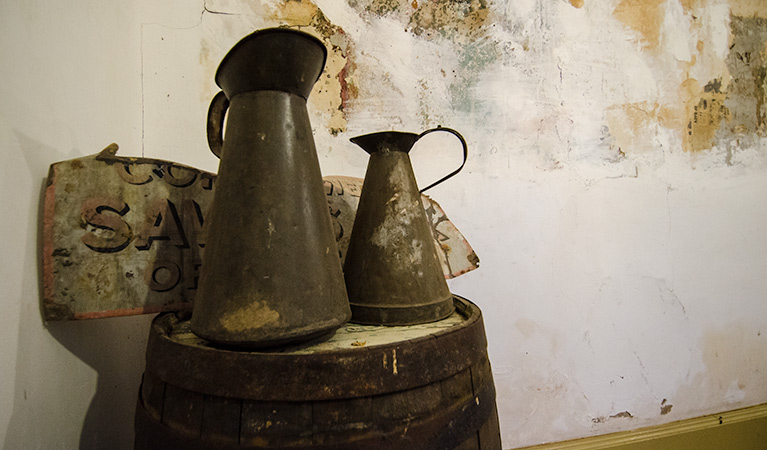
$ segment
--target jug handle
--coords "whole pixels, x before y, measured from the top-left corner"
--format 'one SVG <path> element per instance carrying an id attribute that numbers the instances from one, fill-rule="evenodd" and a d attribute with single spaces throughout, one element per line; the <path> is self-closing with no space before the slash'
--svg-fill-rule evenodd
<path id="1" fill-rule="evenodd" d="M 461 134 L 456 130 L 438 125 L 438 127 L 424 131 L 418 136 L 418 140 L 425 135 L 433 132 L 440 131 L 448 132 L 456 136 L 461 142 L 463 150 L 463 162 L 457 169 L 440 179 L 419 191 L 421 193 L 445 181 L 460 172 L 466 163 L 468 154 L 467 143 Z"/>
<path id="2" fill-rule="evenodd" d="M 220 159 L 223 147 L 223 131 L 225 115 L 229 105 L 229 101 L 223 91 L 219 91 L 213 98 L 208 111 L 207 122 L 207 138 L 209 147 L 214 155 Z"/>

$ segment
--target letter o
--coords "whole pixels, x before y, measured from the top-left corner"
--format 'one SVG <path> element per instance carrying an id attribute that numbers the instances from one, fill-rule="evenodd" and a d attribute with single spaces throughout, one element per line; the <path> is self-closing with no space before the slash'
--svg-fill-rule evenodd
<path id="1" fill-rule="evenodd" d="M 151 290 L 159 292 L 166 292 L 177 286 L 181 278 L 181 272 L 179 267 L 175 262 L 164 260 L 157 260 L 148 275 L 148 283 Z"/>

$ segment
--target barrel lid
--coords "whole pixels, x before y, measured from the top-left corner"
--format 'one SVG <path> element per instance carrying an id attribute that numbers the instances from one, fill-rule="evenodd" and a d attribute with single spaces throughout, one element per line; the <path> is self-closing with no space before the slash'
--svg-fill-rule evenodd
<path id="1" fill-rule="evenodd" d="M 220 348 L 189 331 L 188 318 L 172 313 L 160 314 L 152 323 L 147 353 L 147 371 L 168 383 L 195 392 L 226 397 L 259 400 L 290 401 L 308 401 L 352 398 L 396 392 L 437 382 L 461 372 L 486 356 L 486 340 L 480 309 L 467 300 L 454 295 L 456 311 L 446 319 L 432 323 L 409 326 L 391 327 L 347 324 L 330 336 L 310 342 L 270 351 L 248 351 Z"/>

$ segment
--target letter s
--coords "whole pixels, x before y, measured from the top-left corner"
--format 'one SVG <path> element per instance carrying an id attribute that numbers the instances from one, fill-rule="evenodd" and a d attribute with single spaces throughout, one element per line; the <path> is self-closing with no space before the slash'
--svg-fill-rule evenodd
<path id="1" fill-rule="evenodd" d="M 127 247 L 133 237 L 131 228 L 122 218 L 131 208 L 122 200 L 110 197 L 92 197 L 84 201 L 81 207 L 81 218 L 85 225 L 87 232 L 81 239 L 84 244 L 93 251 L 104 253 L 112 253 L 120 251 Z M 96 229 L 88 230 L 88 225 Z"/>

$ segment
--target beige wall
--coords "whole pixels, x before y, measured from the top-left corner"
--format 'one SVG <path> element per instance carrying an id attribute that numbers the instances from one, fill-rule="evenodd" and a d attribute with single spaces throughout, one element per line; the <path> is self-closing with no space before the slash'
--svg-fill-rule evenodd
<path id="1" fill-rule="evenodd" d="M 477 302 L 484 312 L 496 385 L 504 446 L 510 448 L 645 426 L 767 402 L 767 363 L 762 332 L 767 331 L 767 142 L 765 124 L 767 89 L 767 9 L 760 0 L 534 0 L 453 2 L 377 0 L 295 2 L 244 0 L 102 2 L 80 0 L 73 2 L 4 2 L 0 7 L 0 130 L 3 210 L 0 313 L 0 440 L 6 448 L 130 448 L 134 400 L 141 373 L 149 316 L 44 325 L 39 312 L 38 237 L 41 186 L 50 163 L 97 152 L 113 141 L 121 146 L 120 154 L 164 158 L 215 171 L 217 161 L 206 148 L 204 132 L 206 105 L 217 89 L 211 79 L 222 56 L 240 37 L 257 28 L 288 24 L 320 36 L 331 50 L 326 73 L 308 101 L 324 175 L 364 175 L 366 155 L 347 141 L 350 136 L 380 130 L 418 131 L 441 124 L 459 129 L 470 143 L 470 160 L 462 174 L 430 192 L 471 243 L 481 259 L 481 268 L 450 282 L 452 290 Z M 430 137 L 413 155 L 422 185 L 458 165 L 454 142 Z"/>

